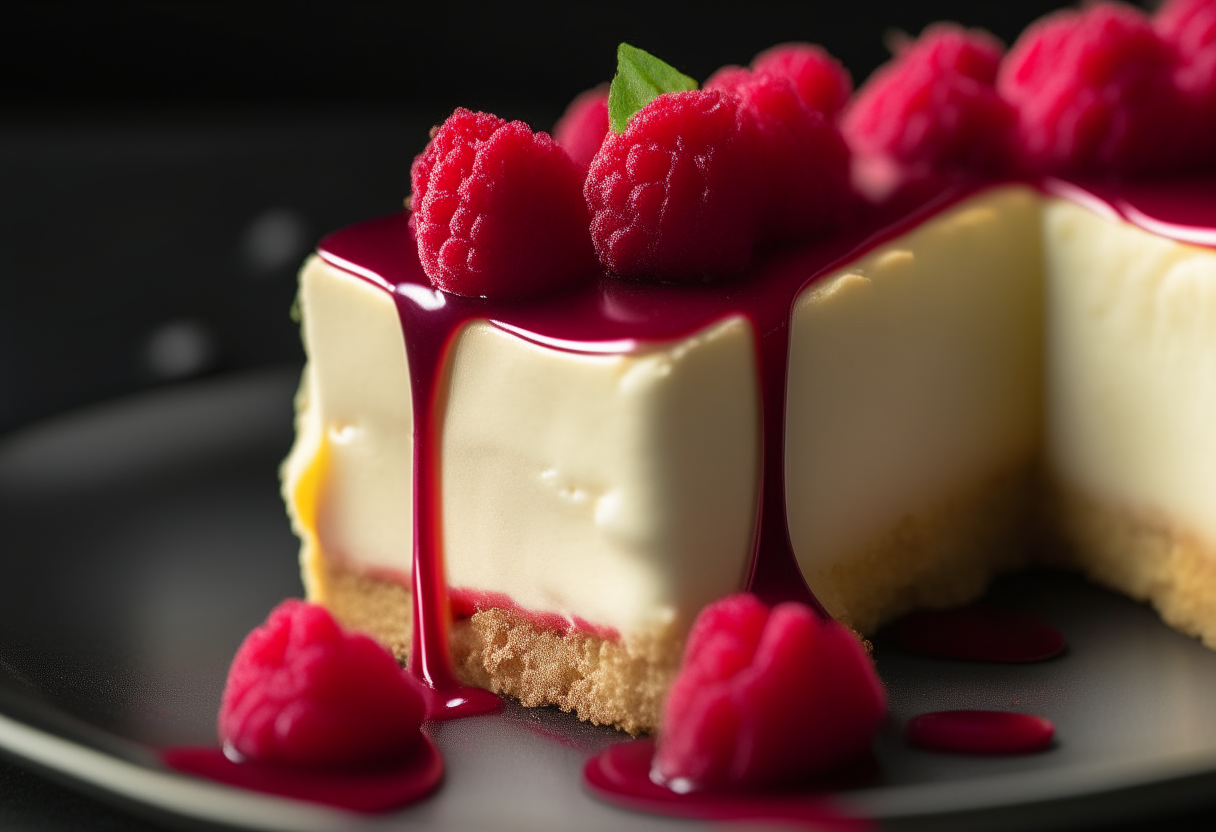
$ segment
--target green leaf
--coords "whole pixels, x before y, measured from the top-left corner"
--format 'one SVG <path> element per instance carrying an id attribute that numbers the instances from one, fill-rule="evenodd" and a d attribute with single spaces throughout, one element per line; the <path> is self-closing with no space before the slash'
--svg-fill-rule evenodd
<path id="1" fill-rule="evenodd" d="M 618 67 L 610 87 L 608 103 L 611 130 L 621 135 L 634 114 L 663 93 L 697 90 L 698 86 L 696 81 L 680 72 L 668 64 L 644 51 L 622 42 L 617 51 Z"/>

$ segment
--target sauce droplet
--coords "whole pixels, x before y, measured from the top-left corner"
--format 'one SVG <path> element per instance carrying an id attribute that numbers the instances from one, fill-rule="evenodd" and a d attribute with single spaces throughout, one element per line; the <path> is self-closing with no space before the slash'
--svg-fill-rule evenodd
<path id="1" fill-rule="evenodd" d="M 873 828 L 871 821 L 845 815 L 826 792 L 857 784 L 859 780 L 870 779 L 872 764 L 851 767 L 829 780 L 819 780 L 807 785 L 806 790 L 770 792 L 682 791 L 656 783 L 650 778 L 655 746 L 654 739 L 648 738 L 615 745 L 590 759 L 584 768 L 583 781 L 595 797 L 630 810 L 693 819 L 725 821 L 746 819 L 813 823 L 815 829 L 859 832 Z"/>
<path id="2" fill-rule="evenodd" d="M 1052 745 L 1055 730 L 1052 722 L 1044 718 L 1024 713 L 976 710 L 957 710 L 928 713 L 916 717 L 908 723 L 905 736 L 910 745 L 924 749 L 972 754 L 1018 754 L 1045 750 Z"/>

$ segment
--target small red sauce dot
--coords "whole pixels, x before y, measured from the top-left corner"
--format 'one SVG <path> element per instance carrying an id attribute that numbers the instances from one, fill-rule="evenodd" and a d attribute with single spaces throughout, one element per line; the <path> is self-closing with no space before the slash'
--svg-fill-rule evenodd
<path id="1" fill-rule="evenodd" d="M 1023 713 L 975 710 L 959 710 L 929 713 L 917 716 L 908 723 L 905 734 L 907 740 L 911 745 L 930 750 L 977 754 L 1016 754 L 1045 750 L 1052 744 L 1055 729 L 1052 722 L 1044 718 Z"/>

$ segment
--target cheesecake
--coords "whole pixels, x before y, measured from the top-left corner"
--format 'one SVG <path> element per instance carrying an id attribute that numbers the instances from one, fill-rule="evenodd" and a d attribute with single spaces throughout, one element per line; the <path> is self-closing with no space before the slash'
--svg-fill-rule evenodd
<path id="1" fill-rule="evenodd" d="M 868 237 L 851 256 L 817 249 L 767 262 L 750 281 L 756 295 L 787 295 L 789 338 L 784 441 L 786 516 L 793 551 L 811 589 L 830 613 L 865 635 L 911 609 L 962 604 L 978 597 L 994 574 L 1048 556 L 1159 608 L 1171 624 L 1216 645 L 1216 581 L 1204 578 L 1216 565 L 1216 454 L 1209 427 L 1216 412 L 1216 250 L 1172 235 L 1111 198 L 1058 182 L 989 186 Z M 682 290 L 598 287 L 559 300 L 594 321 L 595 339 L 578 340 L 570 320 L 471 302 L 444 359 L 439 435 L 444 566 L 454 615 L 452 651 L 461 677 L 533 705 L 552 704 L 633 732 L 652 730 L 688 628 L 701 606 L 741 588 L 756 532 L 762 447 L 757 318 L 752 304 L 701 298 L 659 323 L 645 316 Z M 410 644 L 412 413 L 409 366 L 397 301 L 427 291 L 415 262 L 382 274 L 359 260 L 360 246 L 391 246 L 408 221 L 403 213 L 328 237 L 301 272 L 300 301 L 308 361 L 297 400 L 297 441 L 283 468 L 284 495 L 300 535 L 306 590 L 350 626 L 371 633 L 404 658 Z M 1045 507 L 1070 546 L 1035 547 L 1033 533 Z"/>
<path id="2" fill-rule="evenodd" d="M 692 621 L 710 603 L 749 588 L 770 603 L 800 599 L 867 636 L 903 613 L 972 602 L 998 573 L 1037 562 L 1065 566 L 1156 607 L 1169 624 L 1216 647 L 1216 215 L 1216 179 L 1204 165 L 1171 174 L 1151 155 L 1161 132 L 1127 130 L 1095 148 L 1050 141 L 1069 114 L 1031 97 L 1034 50 L 1019 43 L 1005 59 L 994 39 L 941 25 L 897 58 L 928 70 L 882 73 L 847 106 L 849 82 L 821 51 L 766 53 L 750 69 L 726 68 L 697 92 L 695 82 L 634 49 L 629 60 L 673 84 L 623 116 L 606 91 L 580 106 L 580 130 L 596 129 L 595 158 L 576 161 L 524 125 L 458 109 L 414 163 L 412 208 L 330 234 L 303 266 L 298 297 L 307 362 L 296 401 L 296 442 L 282 469 L 283 494 L 297 535 L 307 596 L 412 663 L 425 648 L 464 682 L 638 734 L 655 730 Z M 1155 84 L 1172 64 L 1147 22 L 1123 7 L 1101 4 L 1039 25 L 1045 43 L 1124 51 Z M 908 83 L 951 87 L 950 105 L 965 115 L 909 136 L 886 129 L 887 95 L 902 95 L 909 124 L 927 119 Z M 798 99 L 827 91 L 833 108 L 810 112 Z M 798 156 L 799 141 L 827 150 L 812 163 Z M 809 205 L 797 187 L 817 188 Z M 670 216 L 655 206 L 689 206 Z"/>

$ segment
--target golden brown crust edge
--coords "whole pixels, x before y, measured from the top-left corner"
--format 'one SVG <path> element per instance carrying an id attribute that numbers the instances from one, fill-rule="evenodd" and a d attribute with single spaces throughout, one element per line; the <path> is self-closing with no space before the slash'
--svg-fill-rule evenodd
<path id="1" fill-rule="evenodd" d="M 1077 569 L 1093 581 L 1152 605 L 1167 624 L 1182 632 L 1199 637 L 1207 646 L 1216 650 L 1216 547 L 1148 512 L 1134 510 L 1097 498 L 1056 478 L 1047 499 L 1050 523 L 1062 537 L 1060 544 L 1049 549 L 1044 559 L 1051 565 Z"/>
<path id="2" fill-rule="evenodd" d="M 1036 527 L 1035 494 L 1036 471 L 1028 464 L 994 477 L 930 511 L 907 516 L 869 546 L 819 572 L 807 574 L 808 583 L 830 613 L 863 635 L 872 635 L 884 624 L 916 609 L 939 609 L 963 605 L 980 597 L 997 574 L 1027 564 L 1030 536 Z"/>
<path id="3" fill-rule="evenodd" d="M 654 732 L 658 727 L 665 694 L 678 668 L 683 646 L 683 637 L 672 634 L 624 641 L 576 631 L 561 633 L 535 625 L 522 615 L 505 609 L 490 609 L 454 623 L 451 632 L 453 662 L 463 682 L 516 698 L 527 707 L 555 706 L 594 724 L 611 725 L 635 735 Z M 398 582 L 334 564 L 325 564 L 314 601 L 324 604 L 345 627 L 364 632 L 385 646 L 403 663 L 408 655 L 412 628 L 410 592 Z"/>

